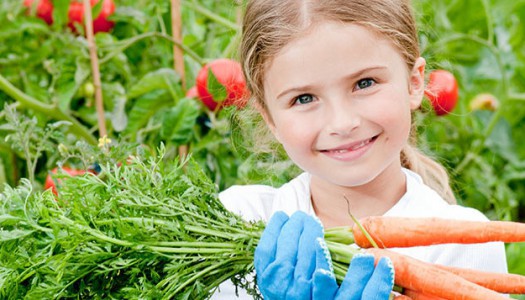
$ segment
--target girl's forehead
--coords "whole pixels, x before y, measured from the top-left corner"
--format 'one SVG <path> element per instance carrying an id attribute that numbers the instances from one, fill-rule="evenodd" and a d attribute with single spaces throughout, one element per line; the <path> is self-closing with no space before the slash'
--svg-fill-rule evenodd
<path id="1" fill-rule="evenodd" d="M 268 60 L 265 65 L 266 71 L 275 64 L 281 64 L 290 60 L 299 60 L 306 55 L 310 54 L 306 59 L 305 63 L 313 59 L 327 59 L 327 63 L 337 59 L 337 56 L 331 57 L 326 53 L 339 54 L 350 57 L 359 57 L 378 52 L 379 47 L 386 48 L 380 53 L 389 52 L 395 52 L 400 53 L 389 38 L 365 26 L 353 23 L 347 23 L 331 21 L 315 23 L 299 32 L 291 39 Z"/>

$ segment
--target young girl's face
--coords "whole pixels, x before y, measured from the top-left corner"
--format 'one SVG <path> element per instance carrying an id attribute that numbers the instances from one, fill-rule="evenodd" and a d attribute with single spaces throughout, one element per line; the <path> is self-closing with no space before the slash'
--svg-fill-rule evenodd
<path id="1" fill-rule="evenodd" d="M 424 86 L 424 59 L 418 59 L 413 70 L 409 70 L 401 55 L 388 40 L 362 26 L 325 21 L 294 40 L 279 52 L 268 65 L 265 74 L 264 89 L 267 108 L 265 118 L 273 133 L 296 164 L 313 175 L 338 185 L 347 186 L 357 186 L 365 184 L 384 173 L 401 175 L 400 151 L 407 142 L 411 125 L 411 111 L 421 104 Z"/>

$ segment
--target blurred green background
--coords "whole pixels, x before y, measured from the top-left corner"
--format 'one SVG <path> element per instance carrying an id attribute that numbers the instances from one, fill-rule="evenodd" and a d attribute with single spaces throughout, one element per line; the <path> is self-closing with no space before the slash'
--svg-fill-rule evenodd
<path id="1" fill-rule="evenodd" d="M 185 98 L 186 91 L 195 84 L 195 76 L 205 62 L 224 57 L 236 59 L 243 1 L 209 0 L 181 0 L 185 73 L 183 77 L 174 70 L 173 46 L 171 27 L 170 2 L 165 0 L 114 0 L 116 11 L 109 19 L 116 23 L 112 31 L 96 33 L 108 138 L 144 144 L 154 150 L 161 141 L 173 158 L 185 146 L 222 190 L 232 184 L 257 183 L 282 184 L 297 172 L 285 157 L 257 154 L 246 148 L 247 142 L 241 133 L 254 125 L 240 121 L 238 109 L 229 108 L 213 112 L 197 100 Z M 428 102 L 416 116 L 421 148 L 446 166 L 451 176 L 454 190 L 461 204 L 477 208 L 494 220 L 509 220 L 525 222 L 525 144 L 525 95 L 525 0 L 508 1 L 470 0 L 445 1 L 413 0 L 419 28 L 422 51 L 430 69 L 444 69 L 453 73 L 459 82 L 459 100 L 456 109 L 446 116 L 435 116 Z M 49 171 L 59 163 L 80 167 L 74 159 L 64 160 L 64 149 L 78 148 L 78 142 L 96 143 L 99 131 L 94 100 L 88 43 L 82 35 L 76 34 L 66 27 L 68 0 L 55 0 L 54 23 L 50 26 L 40 19 L 27 14 L 22 1 L 5 0 L 0 3 L 0 111 L 0 184 L 16 185 L 20 178 L 33 178 L 34 185 L 41 188 Z M 507 246 L 509 271 L 525 275 L 525 245 L 521 243 Z M 499 103 L 495 109 L 472 109 L 470 103 L 479 94 L 490 94 Z M 60 133 L 46 134 L 52 126 L 59 126 L 61 121 L 75 122 Z M 17 145 L 23 140 L 35 142 L 27 151 Z M 18 116 L 13 119 L 14 109 Z"/>

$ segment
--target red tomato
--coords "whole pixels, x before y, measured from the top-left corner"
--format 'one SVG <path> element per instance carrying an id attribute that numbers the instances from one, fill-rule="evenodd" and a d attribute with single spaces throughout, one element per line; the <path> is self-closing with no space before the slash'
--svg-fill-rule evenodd
<path id="1" fill-rule="evenodd" d="M 196 86 L 191 87 L 189 90 L 188 89 L 185 96 L 188 98 L 198 98 L 199 96 L 198 91 Z"/>
<path id="2" fill-rule="evenodd" d="M 101 32 L 107 32 L 111 30 L 114 26 L 114 22 L 109 21 L 108 18 L 110 16 L 114 13 L 115 9 L 115 5 L 113 0 L 101 0 L 103 1 L 101 10 L 97 17 L 93 21 L 93 29 L 94 33 Z M 68 13 L 68 18 L 69 20 L 68 25 L 74 33 L 76 30 L 74 23 L 77 23 L 83 26 L 84 24 L 84 9 L 82 1 L 72 1 L 70 5 Z M 91 6 L 92 7 L 100 1 L 98 0 L 90 0 Z"/>
<path id="3" fill-rule="evenodd" d="M 243 74 L 241 66 L 238 62 L 228 59 L 222 58 L 213 61 L 204 66 L 199 72 L 196 79 L 196 85 L 199 97 L 201 100 L 210 110 L 215 111 L 218 105 L 223 106 L 229 106 L 234 105 L 240 108 L 244 107 L 246 105 L 248 92 L 246 88 L 246 83 Z M 213 93 L 208 85 L 208 78 L 209 70 L 211 70 L 219 83 L 225 88 L 226 96 L 224 99 L 213 99 Z"/>
<path id="4" fill-rule="evenodd" d="M 458 98 L 458 84 L 453 74 L 445 70 L 435 70 L 430 73 L 429 80 L 425 93 L 426 96 L 430 101 L 437 115 L 445 115 L 451 112 L 456 106 Z"/>
<path id="5" fill-rule="evenodd" d="M 103 2 L 100 12 L 93 22 L 93 29 L 94 33 L 101 32 L 108 32 L 113 28 L 114 22 L 109 21 L 108 17 L 114 13 L 115 7 L 113 0 L 102 0 Z M 70 4 L 68 12 L 68 26 L 74 33 L 76 30 L 74 23 L 78 23 L 83 27 L 84 12 L 82 0 L 73 0 Z M 36 0 L 39 1 L 37 7 L 37 16 L 45 21 L 49 24 L 53 24 L 52 12 L 53 14 L 53 5 L 51 0 Z M 33 0 L 24 0 L 24 6 L 29 8 L 32 6 Z M 98 0 L 90 0 L 91 6 L 92 7 L 100 1 Z"/>
<path id="6" fill-rule="evenodd" d="M 53 11 L 53 5 L 51 0 L 37 0 L 38 2 L 36 5 L 36 16 L 40 18 L 45 21 L 49 25 L 53 23 L 52 13 Z M 24 1 L 23 5 L 28 8 L 28 12 L 31 11 L 33 4 L 34 0 L 24 0 Z"/>
<path id="7" fill-rule="evenodd" d="M 46 190 L 50 188 L 51 188 L 53 193 L 58 196 L 58 193 L 56 183 L 51 174 L 48 174 L 45 181 L 44 188 Z M 86 172 L 87 171 L 83 170 L 72 169 L 68 167 L 62 167 L 62 170 L 72 176 L 76 176 L 85 174 Z M 58 168 L 54 168 L 51 172 L 51 173 L 56 174 L 58 170 Z M 60 183 L 60 180 L 57 180 L 57 183 Z"/>

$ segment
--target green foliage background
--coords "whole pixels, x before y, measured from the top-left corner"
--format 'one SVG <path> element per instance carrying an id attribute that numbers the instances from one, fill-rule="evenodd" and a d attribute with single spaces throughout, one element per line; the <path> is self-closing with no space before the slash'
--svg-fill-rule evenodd
<path id="1" fill-rule="evenodd" d="M 183 38 L 187 87 L 182 87 L 180 75 L 173 70 L 173 48 L 169 0 L 115 0 L 118 9 L 112 19 L 117 23 L 112 32 L 96 34 L 109 138 L 117 140 L 142 144 L 154 152 L 160 142 L 166 143 L 167 159 L 177 157 L 180 145 L 187 145 L 194 158 L 221 189 L 233 184 L 260 183 L 279 185 L 297 173 L 285 157 L 254 153 L 242 132 L 250 132 L 256 124 L 244 121 L 234 108 L 212 112 L 196 100 L 184 97 L 187 90 L 194 84 L 197 72 L 206 61 L 221 57 L 236 58 L 236 49 L 240 32 L 238 20 L 243 8 L 241 1 L 217 0 L 182 0 Z M 459 104 L 453 113 L 442 117 L 435 116 L 427 102 L 416 116 L 421 148 L 444 164 L 450 172 L 454 189 L 461 204 L 479 209 L 490 218 L 525 222 L 525 144 L 521 143 L 525 138 L 525 85 L 525 27 L 525 0 L 509 1 L 485 0 L 450 0 L 444 1 L 414 0 L 423 55 L 431 69 L 447 69 L 456 75 L 460 88 Z M 33 185 L 41 188 L 49 170 L 60 164 L 82 168 L 97 162 L 78 159 L 74 151 L 82 151 L 82 143 L 96 144 L 98 136 L 97 119 L 90 85 L 93 79 L 86 39 L 65 29 L 67 0 L 56 0 L 55 23 L 51 27 L 35 17 L 26 15 L 21 1 L 9 0 L 0 2 L 0 108 L 10 104 L 24 125 L 26 138 L 38 139 L 45 135 L 47 142 L 28 152 L 16 145 L 23 126 L 15 127 L 9 122 L 7 108 L 0 112 L 0 184 L 17 185 L 21 178 L 33 178 Z M 510 272 L 525 274 L 525 245 L 515 244 L 507 246 Z M 499 100 L 498 110 L 471 110 L 468 103 L 480 93 L 490 93 Z M 46 135 L 46 128 L 52 128 L 54 133 Z M 43 130 L 28 130 L 37 127 Z"/>

